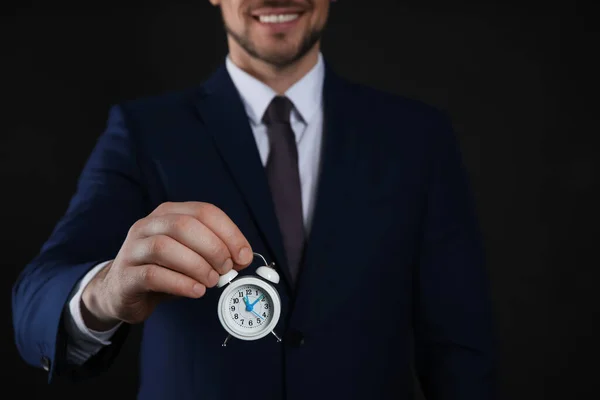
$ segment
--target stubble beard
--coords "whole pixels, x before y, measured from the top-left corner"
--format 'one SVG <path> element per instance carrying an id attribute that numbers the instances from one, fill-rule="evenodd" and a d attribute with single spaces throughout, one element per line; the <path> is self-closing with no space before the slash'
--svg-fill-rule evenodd
<path id="1" fill-rule="evenodd" d="M 303 38 L 299 46 L 295 52 L 288 54 L 273 52 L 261 52 L 249 37 L 247 32 L 240 34 L 232 30 L 224 20 L 225 30 L 230 37 L 251 56 L 275 67 L 279 69 L 283 69 L 293 64 L 307 54 L 316 44 L 322 36 L 323 28 L 310 30 Z M 285 33 L 276 36 L 279 40 L 285 41 Z"/>

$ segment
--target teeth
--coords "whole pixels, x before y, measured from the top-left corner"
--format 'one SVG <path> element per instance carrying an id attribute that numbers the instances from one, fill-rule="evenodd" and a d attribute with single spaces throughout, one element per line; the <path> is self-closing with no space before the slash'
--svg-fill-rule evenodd
<path id="1" fill-rule="evenodd" d="M 278 15 L 263 15 L 259 16 L 259 18 L 260 22 L 265 23 L 282 23 L 292 21 L 298 18 L 299 14 L 282 14 Z"/>

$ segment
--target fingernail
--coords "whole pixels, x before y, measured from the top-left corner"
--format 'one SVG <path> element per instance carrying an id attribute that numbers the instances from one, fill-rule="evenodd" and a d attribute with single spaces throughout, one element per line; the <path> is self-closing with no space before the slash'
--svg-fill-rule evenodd
<path id="1" fill-rule="evenodd" d="M 209 283 L 210 281 L 211 285 L 215 285 L 217 284 L 220 277 L 217 271 L 213 270 L 209 272 Z"/>
<path id="2" fill-rule="evenodd" d="M 239 254 L 239 258 L 241 262 L 245 264 L 251 262 L 252 258 L 252 254 L 251 250 L 247 247 L 243 247 L 240 252 Z"/>
<path id="3" fill-rule="evenodd" d="M 223 274 L 224 273 L 226 273 L 233 268 L 233 261 L 229 257 L 224 263 L 222 267 Z"/>
<path id="4" fill-rule="evenodd" d="M 205 292 L 205 288 L 203 285 L 199 284 L 195 284 L 193 287 L 193 290 L 197 295 L 202 296 Z"/>

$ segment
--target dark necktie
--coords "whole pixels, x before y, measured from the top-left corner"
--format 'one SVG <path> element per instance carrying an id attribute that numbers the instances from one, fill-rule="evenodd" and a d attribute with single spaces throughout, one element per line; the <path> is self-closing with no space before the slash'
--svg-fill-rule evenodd
<path id="1" fill-rule="evenodd" d="M 276 96 L 266 110 L 263 120 L 267 128 L 270 145 L 270 151 L 266 167 L 266 171 L 285 249 L 288 263 L 292 277 L 295 281 L 301 263 L 305 240 L 300 179 L 298 165 L 298 155 L 295 136 L 290 123 L 290 116 L 293 106 L 290 100 L 285 97 Z"/>

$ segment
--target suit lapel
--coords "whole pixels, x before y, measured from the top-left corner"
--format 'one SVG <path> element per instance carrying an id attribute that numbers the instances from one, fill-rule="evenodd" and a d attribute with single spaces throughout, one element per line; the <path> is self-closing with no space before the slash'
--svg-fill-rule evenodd
<path id="1" fill-rule="evenodd" d="M 305 285 L 310 287 L 316 278 L 318 279 L 329 240 L 333 237 L 339 219 L 347 217 L 343 206 L 349 199 L 349 193 L 352 186 L 351 178 L 355 167 L 359 148 L 356 127 L 352 119 L 354 115 L 350 109 L 352 104 L 351 93 L 348 89 L 348 84 L 327 67 L 325 76 L 324 89 L 324 125 L 320 171 L 313 220 L 304 258 L 303 269 L 297 284 L 298 291 Z"/>
<path id="2" fill-rule="evenodd" d="M 202 92 L 197 101 L 197 108 L 219 151 L 249 208 L 256 225 L 259 229 L 263 239 L 279 269 L 283 274 L 283 279 L 289 284 L 291 279 L 284 255 L 284 249 L 281 235 L 275 214 L 267 179 L 250 125 L 241 98 L 223 65 L 206 83 Z"/>
<path id="3" fill-rule="evenodd" d="M 223 65 L 205 84 L 196 104 L 202 120 L 211 134 L 218 149 L 241 193 L 263 238 L 289 289 L 299 288 L 312 279 L 314 274 L 318 274 L 318 269 L 329 239 L 334 234 L 338 219 L 344 217 L 342 206 L 346 200 L 353 183 L 350 181 L 358 152 L 357 135 L 347 107 L 351 105 L 350 94 L 347 84 L 328 67 L 326 68 L 323 97 L 324 107 L 324 125 L 320 171 L 311 231 L 308 238 L 302 270 L 296 285 L 292 284 L 291 276 L 286 262 L 282 238 L 276 216 L 267 179 L 250 125 L 241 98 Z"/>

